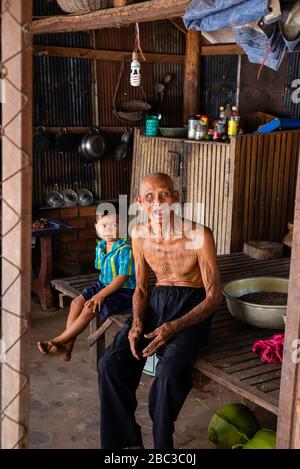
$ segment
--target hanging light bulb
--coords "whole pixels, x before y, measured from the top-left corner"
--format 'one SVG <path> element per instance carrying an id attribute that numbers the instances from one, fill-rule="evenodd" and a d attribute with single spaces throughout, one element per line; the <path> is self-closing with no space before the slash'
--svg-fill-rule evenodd
<path id="1" fill-rule="evenodd" d="M 130 83 L 132 87 L 136 87 L 140 86 L 141 82 L 141 77 L 140 70 L 141 72 L 141 67 L 140 63 L 138 59 L 138 54 L 135 52 L 134 51 L 132 58 L 133 59 L 131 63 L 131 70 Z"/>

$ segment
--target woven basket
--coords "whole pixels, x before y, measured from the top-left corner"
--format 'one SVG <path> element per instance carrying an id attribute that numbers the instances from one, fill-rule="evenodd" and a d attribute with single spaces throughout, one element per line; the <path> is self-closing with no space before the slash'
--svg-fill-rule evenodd
<path id="1" fill-rule="evenodd" d="M 89 12 L 112 7 L 112 0 L 57 0 L 57 2 L 63 11 L 69 13 L 78 13 Z"/>

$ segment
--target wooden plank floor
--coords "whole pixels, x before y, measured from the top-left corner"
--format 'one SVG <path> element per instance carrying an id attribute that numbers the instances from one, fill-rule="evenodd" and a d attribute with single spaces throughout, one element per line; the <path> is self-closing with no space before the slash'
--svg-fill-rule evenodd
<path id="1" fill-rule="evenodd" d="M 199 355 L 195 363 L 195 367 L 207 376 L 242 396 L 278 415 L 278 408 L 281 364 L 264 364 L 252 351 L 252 346 L 256 340 L 269 338 L 278 331 L 262 329 L 251 327 L 236 320 L 230 315 L 225 301 L 216 312 L 213 319 L 209 346 L 200 350 Z M 226 255 L 218 256 L 218 263 L 223 285 L 231 280 L 255 276 L 269 275 L 288 278 L 290 267 L 290 258 L 286 257 L 279 259 L 258 261 L 240 253 Z M 53 287 L 63 294 L 73 298 L 78 295 L 83 288 L 96 281 L 98 273 L 64 278 L 52 281 Z M 151 275 L 151 285 L 155 282 L 155 276 Z"/>

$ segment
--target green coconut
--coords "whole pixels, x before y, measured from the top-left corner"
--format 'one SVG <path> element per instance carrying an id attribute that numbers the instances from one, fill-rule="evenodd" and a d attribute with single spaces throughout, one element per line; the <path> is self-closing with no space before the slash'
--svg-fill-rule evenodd
<path id="1" fill-rule="evenodd" d="M 209 424 L 208 431 L 208 436 L 209 440 L 216 444 L 219 449 L 232 449 L 233 446 L 246 444 L 256 434 L 260 428 L 260 424 L 251 410 L 246 405 L 237 403 L 231 403 L 223 406 L 215 412 Z"/>
<path id="2" fill-rule="evenodd" d="M 272 430 L 263 428 L 256 433 L 252 439 L 243 446 L 243 449 L 275 449 L 276 445 L 276 433 Z"/>

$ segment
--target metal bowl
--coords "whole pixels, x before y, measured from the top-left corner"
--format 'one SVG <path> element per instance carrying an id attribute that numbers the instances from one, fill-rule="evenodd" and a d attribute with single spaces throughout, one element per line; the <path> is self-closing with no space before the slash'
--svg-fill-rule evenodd
<path id="1" fill-rule="evenodd" d="M 78 198 L 77 193 L 70 189 L 67 189 L 62 192 L 62 193 L 64 201 L 64 205 L 67 207 L 73 207 L 77 205 L 78 203 Z"/>
<path id="2" fill-rule="evenodd" d="M 64 204 L 64 198 L 62 194 L 60 192 L 56 191 L 52 191 L 47 194 L 47 204 L 52 207 L 54 208 L 58 208 L 63 206 Z"/>
<path id="3" fill-rule="evenodd" d="M 162 136 L 170 138 L 180 138 L 184 139 L 187 138 L 188 134 L 188 129 L 184 127 L 176 128 L 168 128 L 160 127 L 160 132 L 161 136 Z"/>
<path id="4" fill-rule="evenodd" d="M 79 189 L 77 193 L 79 204 L 84 207 L 91 206 L 94 200 L 93 194 L 88 190 L 86 189 Z"/>
<path id="5" fill-rule="evenodd" d="M 283 318 L 283 316 L 286 312 L 287 305 L 258 305 L 241 300 L 238 298 L 248 293 L 267 292 L 271 292 L 288 293 L 288 279 L 284 278 L 270 277 L 254 277 L 244 279 L 231 281 L 224 286 L 223 291 L 223 295 L 225 296 L 228 308 L 233 317 L 241 321 L 256 327 L 271 329 L 284 329 L 285 325 Z"/>

